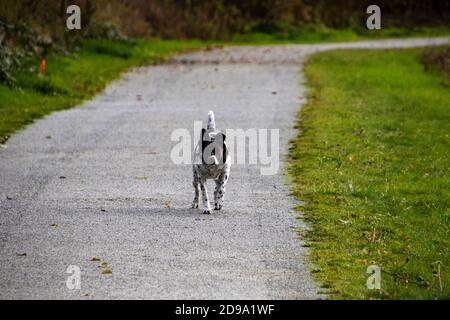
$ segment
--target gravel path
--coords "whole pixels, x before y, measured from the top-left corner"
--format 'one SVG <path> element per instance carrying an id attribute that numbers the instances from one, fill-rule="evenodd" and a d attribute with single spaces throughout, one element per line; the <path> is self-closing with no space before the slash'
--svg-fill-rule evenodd
<path id="1" fill-rule="evenodd" d="M 142 298 L 179 299 L 313 299 L 320 298 L 317 286 L 311 279 L 304 261 L 306 252 L 294 229 L 305 228 L 292 209 L 295 203 L 286 186 L 282 168 L 276 176 L 260 176 L 258 165 L 234 165 L 232 169 L 223 212 L 204 217 L 200 211 L 189 209 L 193 194 L 190 166 L 172 164 L 169 155 L 174 143 L 170 139 L 172 131 L 177 128 L 185 128 L 192 132 L 194 120 L 205 120 L 208 110 L 215 110 L 218 128 L 280 128 L 281 154 L 286 154 L 288 141 L 295 135 L 293 125 L 296 112 L 304 101 L 301 71 L 301 64 L 310 52 L 339 48 L 394 48 L 449 43 L 449 38 L 435 38 L 319 45 L 293 45 L 266 47 L 231 47 L 182 55 L 163 65 L 141 68 L 130 72 L 94 99 L 77 108 L 52 114 L 13 136 L 0 154 L 0 298 L 137 299 Z M 66 286 L 68 265 L 78 265 L 81 269 L 81 290 L 69 290 Z M 107 262 L 112 274 L 102 274 L 101 262 Z M 90 261 L 93 256 L 101 258 L 100 262 Z"/>

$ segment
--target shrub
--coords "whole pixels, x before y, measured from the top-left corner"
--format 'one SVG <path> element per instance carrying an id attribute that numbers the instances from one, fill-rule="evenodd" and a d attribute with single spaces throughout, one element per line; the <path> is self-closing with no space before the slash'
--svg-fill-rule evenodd
<path id="1" fill-rule="evenodd" d="M 0 83 L 5 83 L 12 88 L 16 84 L 16 79 L 12 75 L 12 71 L 14 67 L 20 65 L 20 60 L 14 54 L 11 49 L 10 49 L 5 46 L 0 42 Z"/>
<path id="2" fill-rule="evenodd" d="M 426 70 L 432 70 L 437 68 L 440 71 L 444 72 L 446 75 L 448 80 L 450 80 L 450 46 L 446 47 L 438 48 L 432 48 L 425 50 L 422 56 L 422 62 L 424 63 Z"/>

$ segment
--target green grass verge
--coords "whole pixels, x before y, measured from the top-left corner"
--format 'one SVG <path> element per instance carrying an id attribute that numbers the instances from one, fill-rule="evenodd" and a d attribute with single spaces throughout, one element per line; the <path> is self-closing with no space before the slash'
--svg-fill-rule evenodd
<path id="1" fill-rule="evenodd" d="M 299 209 L 312 227 L 304 236 L 309 247 L 313 273 L 331 299 L 364 299 L 371 298 L 394 299 L 421 299 L 450 298 L 450 87 L 443 74 L 424 70 L 421 60 L 421 49 L 382 51 L 333 51 L 314 55 L 306 66 L 305 71 L 310 87 L 308 103 L 301 110 L 298 121 L 299 135 L 292 143 L 290 174 L 294 182 L 294 194 L 305 203 Z M 366 272 L 369 265 L 377 265 L 382 269 L 381 290 L 367 290 L 366 283 L 368 276 Z"/>
<path id="2" fill-rule="evenodd" d="M 39 75 L 37 69 L 39 63 L 37 59 L 26 61 L 27 67 L 14 74 L 19 89 L 12 89 L 0 83 L 0 143 L 8 138 L 14 131 L 51 112 L 72 107 L 90 98 L 100 91 L 111 81 L 118 78 L 122 72 L 132 67 L 159 61 L 171 54 L 185 50 L 199 48 L 205 46 L 205 42 L 195 41 L 164 41 L 160 40 L 124 42 L 115 42 L 103 40 L 84 41 L 78 51 L 71 55 L 52 54 L 47 59 L 47 71 L 44 77 Z"/>
<path id="3" fill-rule="evenodd" d="M 267 44 L 312 43 L 335 42 L 343 42 L 363 40 L 376 40 L 390 38 L 413 37 L 423 37 L 446 36 L 450 36 L 450 28 L 446 27 L 414 28 L 415 29 L 395 28 L 383 28 L 379 30 L 373 30 L 363 29 L 359 30 L 347 29 L 332 29 L 324 27 L 312 25 L 299 28 L 285 27 L 276 28 L 267 32 L 253 32 L 248 34 L 236 35 L 233 37 L 231 43 L 238 44 Z"/>

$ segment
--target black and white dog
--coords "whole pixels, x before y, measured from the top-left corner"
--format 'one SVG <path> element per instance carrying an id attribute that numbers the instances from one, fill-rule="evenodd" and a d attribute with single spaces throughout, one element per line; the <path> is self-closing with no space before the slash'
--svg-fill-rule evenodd
<path id="1" fill-rule="evenodd" d="M 202 128 L 200 141 L 195 149 L 193 167 L 193 183 L 195 195 L 192 208 L 199 208 L 199 195 L 201 189 L 202 195 L 202 201 L 204 209 L 204 214 L 211 214 L 211 211 L 208 197 L 207 186 L 207 179 L 213 179 L 216 184 L 214 195 L 214 210 L 221 210 L 223 206 L 225 187 L 229 177 L 231 161 L 226 142 L 226 136 L 215 128 L 214 112 L 210 111 L 208 117 L 207 129 Z"/>

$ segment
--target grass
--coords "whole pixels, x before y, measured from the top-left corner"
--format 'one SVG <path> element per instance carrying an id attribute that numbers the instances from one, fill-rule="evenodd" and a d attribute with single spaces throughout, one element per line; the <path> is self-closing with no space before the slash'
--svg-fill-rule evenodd
<path id="1" fill-rule="evenodd" d="M 20 89 L 12 89 L 0 83 L 0 143 L 6 141 L 10 134 L 39 118 L 52 112 L 72 107 L 92 97 L 101 90 L 111 81 L 118 78 L 122 72 L 129 68 L 159 61 L 176 52 L 205 46 L 205 42 L 195 41 L 164 41 L 160 40 L 124 42 L 115 42 L 104 40 L 85 41 L 77 52 L 69 55 L 53 54 L 47 57 L 47 71 L 45 76 L 39 76 L 37 69 L 39 63 L 37 59 L 26 62 L 27 66 L 14 74 Z"/>
<path id="2" fill-rule="evenodd" d="M 443 74 L 426 70 L 421 62 L 422 51 L 417 49 L 382 51 L 335 51 L 318 54 L 312 57 L 305 69 L 310 88 L 308 101 L 299 114 L 299 135 L 291 144 L 291 164 L 289 172 L 294 182 L 294 194 L 306 204 L 299 207 L 312 228 L 303 235 L 309 247 L 313 273 L 331 299 L 423 299 L 450 298 L 450 87 Z M 368 265 L 377 265 L 382 269 L 381 290 L 368 290 L 366 286 L 368 276 L 366 272 Z"/>
<path id="3" fill-rule="evenodd" d="M 349 29 L 332 29 L 322 26 L 311 25 L 297 28 L 287 26 L 273 27 L 269 30 L 256 30 L 252 33 L 240 35 L 235 35 L 232 39 L 232 43 L 237 44 L 267 44 L 304 43 L 341 42 L 347 41 L 370 40 L 384 39 L 388 38 L 415 37 L 450 36 L 450 27 L 414 28 L 415 29 L 398 28 L 383 28 L 379 30 L 373 30 L 363 29 L 359 30 Z"/>

